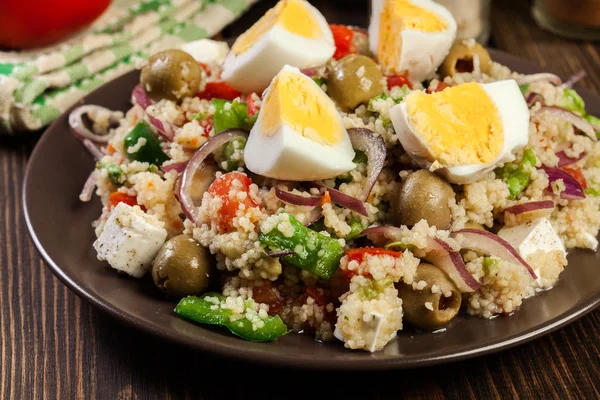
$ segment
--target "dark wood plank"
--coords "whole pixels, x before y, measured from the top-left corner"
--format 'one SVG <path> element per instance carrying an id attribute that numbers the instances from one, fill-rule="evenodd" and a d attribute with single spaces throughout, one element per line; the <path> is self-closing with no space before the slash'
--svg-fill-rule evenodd
<path id="1" fill-rule="evenodd" d="M 36 136 L 19 139 L 0 137 L 0 299 L 0 399 L 57 398 L 147 399 L 162 398 L 308 398 L 320 393 L 319 397 L 403 398 L 414 399 L 600 398 L 600 311 L 596 311 L 576 322 L 548 336 L 505 352 L 454 364 L 412 371 L 352 374 L 344 373 L 319 373 L 262 368 L 215 358 L 170 344 L 127 327 L 102 314 L 70 292 L 46 269 L 27 236 L 21 208 L 21 191 L 26 162 L 36 140 Z M 589 75 L 578 85 L 600 92 L 600 47 L 596 44 L 562 39 L 536 28 L 531 18 L 528 1 L 494 1 L 493 43 L 496 47 L 535 61 L 565 77 L 584 69 Z M 352 1 L 341 7 L 334 2 L 315 1 L 329 20 L 341 23 L 364 25 L 368 16 L 363 2 Z M 264 0 L 237 25 L 227 30 L 226 35 L 238 34 L 274 2 Z M 232 382 L 224 386 L 218 382 L 221 376 Z M 324 387 L 317 390 L 315 382 L 322 382 Z"/>

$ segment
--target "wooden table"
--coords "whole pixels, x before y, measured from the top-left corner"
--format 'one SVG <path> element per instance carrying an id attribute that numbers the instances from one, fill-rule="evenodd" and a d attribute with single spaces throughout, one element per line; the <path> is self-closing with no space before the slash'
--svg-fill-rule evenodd
<path id="1" fill-rule="evenodd" d="M 144 399 L 149 398 L 210 398 L 237 397 L 280 398 L 347 397 L 358 394 L 361 398 L 450 398 L 454 399 L 477 398 L 600 398 L 600 310 L 593 312 L 576 322 L 539 340 L 494 355 L 438 367 L 411 371 L 395 371 L 384 373 L 329 373 L 268 369 L 209 357 L 140 333 L 109 318 L 78 298 L 56 279 L 44 265 L 27 235 L 21 207 L 21 188 L 27 159 L 37 139 L 36 134 L 26 138 L 14 139 L 0 138 L 0 393 L 1 399 L 60 398 Z M 569 76 L 583 69 L 589 76 L 577 85 L 600 92 L 600 45 L 565 40 L 537 28 L 531 18 L 527 2 L 495 0 L 492 45 L 525 58 L 531 59 L 563 76 Z M 366 25 L 367 8 L 358 1 L 339 1 L 337 9 L 333 1 L 313 1 L 331 22 Z M 224 34 L 238 34 L 274 2 L 263 0 L 233 28 Z M 221 376 L 228 380 L 229 384 L 219 383 Z"/>

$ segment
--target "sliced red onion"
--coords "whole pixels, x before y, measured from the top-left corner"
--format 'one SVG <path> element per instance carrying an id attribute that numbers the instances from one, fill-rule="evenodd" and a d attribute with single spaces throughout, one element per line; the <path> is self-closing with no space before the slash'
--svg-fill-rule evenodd
<path id="1" fill-rule="evenodd" d="M 294 205 L 301 206 L 305 206 L 314 207 L 319 206 L 323 196 L 311 196 L 307 197 L 297 194 L 292 193 L 281 189 L 275 186 L 275 191 L 276 197 L 284 202 Z"/>
<path id="2" fill-rule="evenodd" d="M 122 114 L 97 105 L 83 105 L 73 110 L 69 115 L 69 124 L 73 134 L 81 140 L 88 139 L 95 143 L 108 143 L 114 134 L 114 132 L 110 132 L 102 135 L 96 133 L 87 128 L 83 120 L 83 115 L 96 111 L 106 112 L 110 113 L 109 121 L 116 124 L 119 120 Z"/>
<path id="3" fill-rule="evenodd" d="M 375 244 L 378 246 L 382 247 L 391 241 L 398 241 L 400 236 L 401 229 L 397 227 L 391 226 L 380 226 L 368 228 L 362 231 L 360 235 L 365 236 Z"/>
<path id="4" fill-rule="evenodd" d="M 533 219 L 543 217 L 547 217 L 551 214 L 555 207 L 554 202 L 550 200 L 544 200 L 542 201 L 535 201 L 518 204 L 507 208 L 502 211 L 506 214 L 511 214 L 516 216 L 525 217 L 528 219 Z"/>
<path id="5" fill-rule="evenodd" d="M 275 258 L 279 258 L 290 255 L 295 254 L 296 254 L 296 252 L 289 250 L 276 250 L 274 251 L 270 251 L 266 253 L 269 257 Z"/>
<path id="6" fill-rule="evenodd" d="M 561 192 L 560 197 L 564 199 L 571 200 L 577 200 L 586 198 L 583 188 L 575 178 L 565 171 L 559 168 L 542 167 L 548 176 L 549 180 L 549 185 L 547 189 L 548 192 L 552 192 L 551 185 L 556 180 L 562 179 L 565 186 L 565 191 Z"/>
<path id="7" fill-rule="evenodd" d="M 86 180 L 79 196 L 80 201 L 84 202 L 88 202 L 91 200 L 96 184 L 96 170 L 94 169 L 90 174 Z"/>
<path id="8" fill-rule="evenodd" d="M 179 196 L 181 188 L 182 174 L 178 175 L 175 181 L 173 189 L 173 193 L 175 197 L 178 201 L 180 201 L 180 197 Z"/>
<path id="9" fill-rule="evenodd" d="M 360 200 L 348 195 L 344 194 L 336 189 L 330 188 L 320 184 L 313 182 L 312 185 L 320 189 L 323 194 L 326 190 L 329 194 L 332 202 L 358 213 L 364 216 L 368 216 L 365 204 Z"/>
<path id="10" fill-rule="evenodd" d="M 83 139 L 82 143 L 93 157 L 94 157 L 95 160 L 99 160 L 104 157 L 105 154 L 95 143 L 88 139 Z"/>
<path id="11" fill-rule="evenodd" d="M 143 88 L 139 85 L 137 85 L 134 89 L 132 93 L 132 95 L 136 103 L 145 110 L 148 107 L 153 104 L 152 100 L 149 97 Z"/>
<path id="12" fill-rule="evenodd" d="M 164 122 L 157 118 L 147 113 L 150 122 L 157 130 L 162 137 L 171 142 L 175 134 L 175 126 L 167 122 Z"/>
<path id="13" fill-rule="evenodd" d="M 372 189 L 382 169 L 383 169 L 386 156 L 386 147 L 383 138 L 370 130 L 365 128 L 352 128 L 347 130 L 353 147 L 358 150 L 364 152 L 368 160 L 366 182 L 361 195 L 363 202 L 367 200 Z"/>
<path id="14" fill-rule="evenodd" d="M 575 158 L 571 158 L 565 154 L 564 150 L 556 153 L 556 155 L 559 159 L 559 163 L 558 161 L 557 167 L 562 167 L 573 164 L 579 161 L 585 157 L 586 153 L 582 152 L 579 156 Z"/>
<path id="15" fill-rule="evenodd" d="M 539 103 L 543 106 L 545 103 L 544 99 L 542 95 L 536 92 L 532 92 L 527 96 L 526 101 L 527 105 L 531 108 L 534 104 Z"/>
<path id="16" fill-rule="evenodd" d="M 451 247 L 445 242 L 438 238 L 430 238 L 428 241 L 428 252 L 425 259 L 444 271 L 454 282 L 461 292 L 472 292 L 478 289 L 481 285 L 467 269 L 465 264 L 459 252 L 452 251 Z"/>
<path id="17" fill-rule="evenodd" d="M 311 210 L 303 223 L 304 226 L 308 226 L 313 224 L 317 222 L 322 216 L 322 209 L 320 206 L 316 207 Z"/>
<path id="18" fill-rule="evenodd" d="M 182 173 L 185 169 L 188 163 L 188 161 L 183 161 L 181 162 L 171 163 L 171 164 L 163 166 L 160 167 L 162 171 L 166 173 L 167 172 L 174 170 L 178 172 L 178 173 Z"/>
<path id="19" fill-rule="evenodd" d="M 565 88 L 572 88 L 573 85 L 582 79 L 587 75 L 585 71 L 583 70 L 582 70 L 570 77 L 562 86 Z"/>
<path id="20" fill-rule="evenodd" d="M 453 236 L 460 234 L 467 240 L 467 243 L 462 245 L 462 247 L 478 251 L 487 255 L 495 256 L 501 259 L 515 264 L 519 264 L 525 267 L 534 280 L 538 277 L 530 266 L 508 242 L 497 235 L 484 230 L 474 229 L 463 229 L 453 233 Z"/>
<path id="21" fill-rule="evenodd" d="M 562 85 L 562 79 L 558 76 L 554 74 L 550 73 L 538 73 L 536 74 L 524 75 L 519 77 L 514 80 L 520 85 L 527 84 L 540 81 L 548 81 L 556 86 Z"/>
<path id="22" fill-rule="evenodd" d="M 598 139 L 595 133 L 594 126 L 582 117 L 570 111 L 560 107 L 554 106 L 543 106 L 531 116 L 534 117 L 548 116 L 563 120 L 571 124 L 576 128 L 583 132 L 594 141 Z"/>
<path id="23" fill-rule="evenodd" d="M 312 78 L 313 77 L 317 75 L 319 71 L 319 67 L 310 67 L 312 68 L 307 68 L 301 69 L 301 72 L 305 75 Z"/>
<path id="24" fill-rule="evenodd" d="M 202 145 L 189 160 L 187 165 L 181 176 L 181 186 L 179 192 L 179 199 L 184 213 L 194 224 L 197 223 L 198 206 L 194 204 L 190 191 L 190 188 L 195 174 L 202 166 L 207 157 L 219 149 L 225 144 L 235 138 L 240 137 L 248 138 L 248 132 L 241 129 L 228 129 L 217 134 Z"/>

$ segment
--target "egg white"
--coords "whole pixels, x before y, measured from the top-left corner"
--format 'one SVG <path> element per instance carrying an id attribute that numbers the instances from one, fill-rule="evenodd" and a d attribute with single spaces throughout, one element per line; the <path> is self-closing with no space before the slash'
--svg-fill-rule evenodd
<path id="1" fill-rule="evenodd" d="M 512 80 L 506 80 L 481 85 L 497 108 L 502 122 L 503 130 L 503 143 L 502 148 L 496 159 L 489 163 L 471 164 L 452 166 L 442 166 L 435 171 L 443 176 L 451 183 L 462 184 L 470 183 L 478 179 L 501 164 L 515 160 L 514 153 L 523 148 L 528 143 L 529 131 L 529 110 L 516 81 Z M 427 145 L 410 124 L 405 103 L 403 102 L 393 107 L 390 111 L 390 117 L 399 140 L 409 156 L 421 167 L 429 169 L 436 160 Z"/>
<path id="2" fill-rule="evenodd" d="M 256 92 L 261 93 L 269 84 L 273 78 L 285 64 L 300 68 L 306 68 L 322 65 L 332 57 L 335 51 L 335 45 L 332 33 L 323 15 L 314 7 L 305 1 L 305 6 L 314 17 L 322 33 L 320 38 L 313 39 L 290 33 L 277 23 L 258 39 L 249 49 L 238 55 L 230 50 L 223 67 L 222 78 L 232 87 L 244 93 Z"/>
<path id="3" fill-rule="evenodd" d="M 408 29 L 401 32 L 402 40 L 402 48 L 398 63 L 395 67 L 396 71 L 407 71 L 406 77 L 413 83 L 421 82 L 432 77 L 439 66 L 447 56 L 457 34 L 457 24 L 451 13 L 444 7 L 430 0 L 412 0 L 413 4 L 431 11 L 444 20 L 447 25 L 447 29 L 441 32 L 424 32 L 412 29 Z M 379 43 L 380 15 L 384 7 L 385 0 L 373 0 L 372 13 L 369 28 L 369 46 L 372 53 L 377 55 L 378 43 Z"/>
<path id="4" fill-rule="evenodd" d="M 269 136 L 264 134 L 263 121 L 262 115 L 271 111 L 264 106 L 260 111 L 256 122 L 250 133 L 244 152 L 244 158 L 246 166 L 249 170 L 260 175 L 276 179 L 294 181 L 308 181 L 332 178 L 357 167 L 352 161 L 354 157 L 354 152 L 348 135 L 343 125 L 341 115 L 336 111 L 329 117 L 337 119 L 343 131 L 341 141 L 331 145 L 324 145 L 305 137 L 283 121 L 276 132 Z M 301 73 L 297 68 L 286 66 L 281 71 L 291 71 L 302 77 L 305 81 L 306 85 L 310 85 L 314 90 L 321 90 L 317 84 L 310 78 Z M 264 96 L 268 96 L 268 88 Z M 332 101 L 326 97 L 325 101 Z"/>

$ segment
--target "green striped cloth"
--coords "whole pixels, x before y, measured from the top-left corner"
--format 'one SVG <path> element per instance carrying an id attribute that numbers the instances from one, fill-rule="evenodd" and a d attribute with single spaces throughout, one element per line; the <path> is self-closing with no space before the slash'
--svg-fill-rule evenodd
<path id="1" fill-rule="evenodd" d="M 0 134 L 12 134 L 40 129 L 47 125 L 83 96 L 104 83 L 131 70 L 142 61 L 157 51 L 177 47 L 187 42 L 213 36 L 238 17 L 256 0 L 142 0 L 129 7 L 118 7 L 118 2 L 96 23 L 85 33 L 63 44 L 37 54 L 0 53 Z"/>

